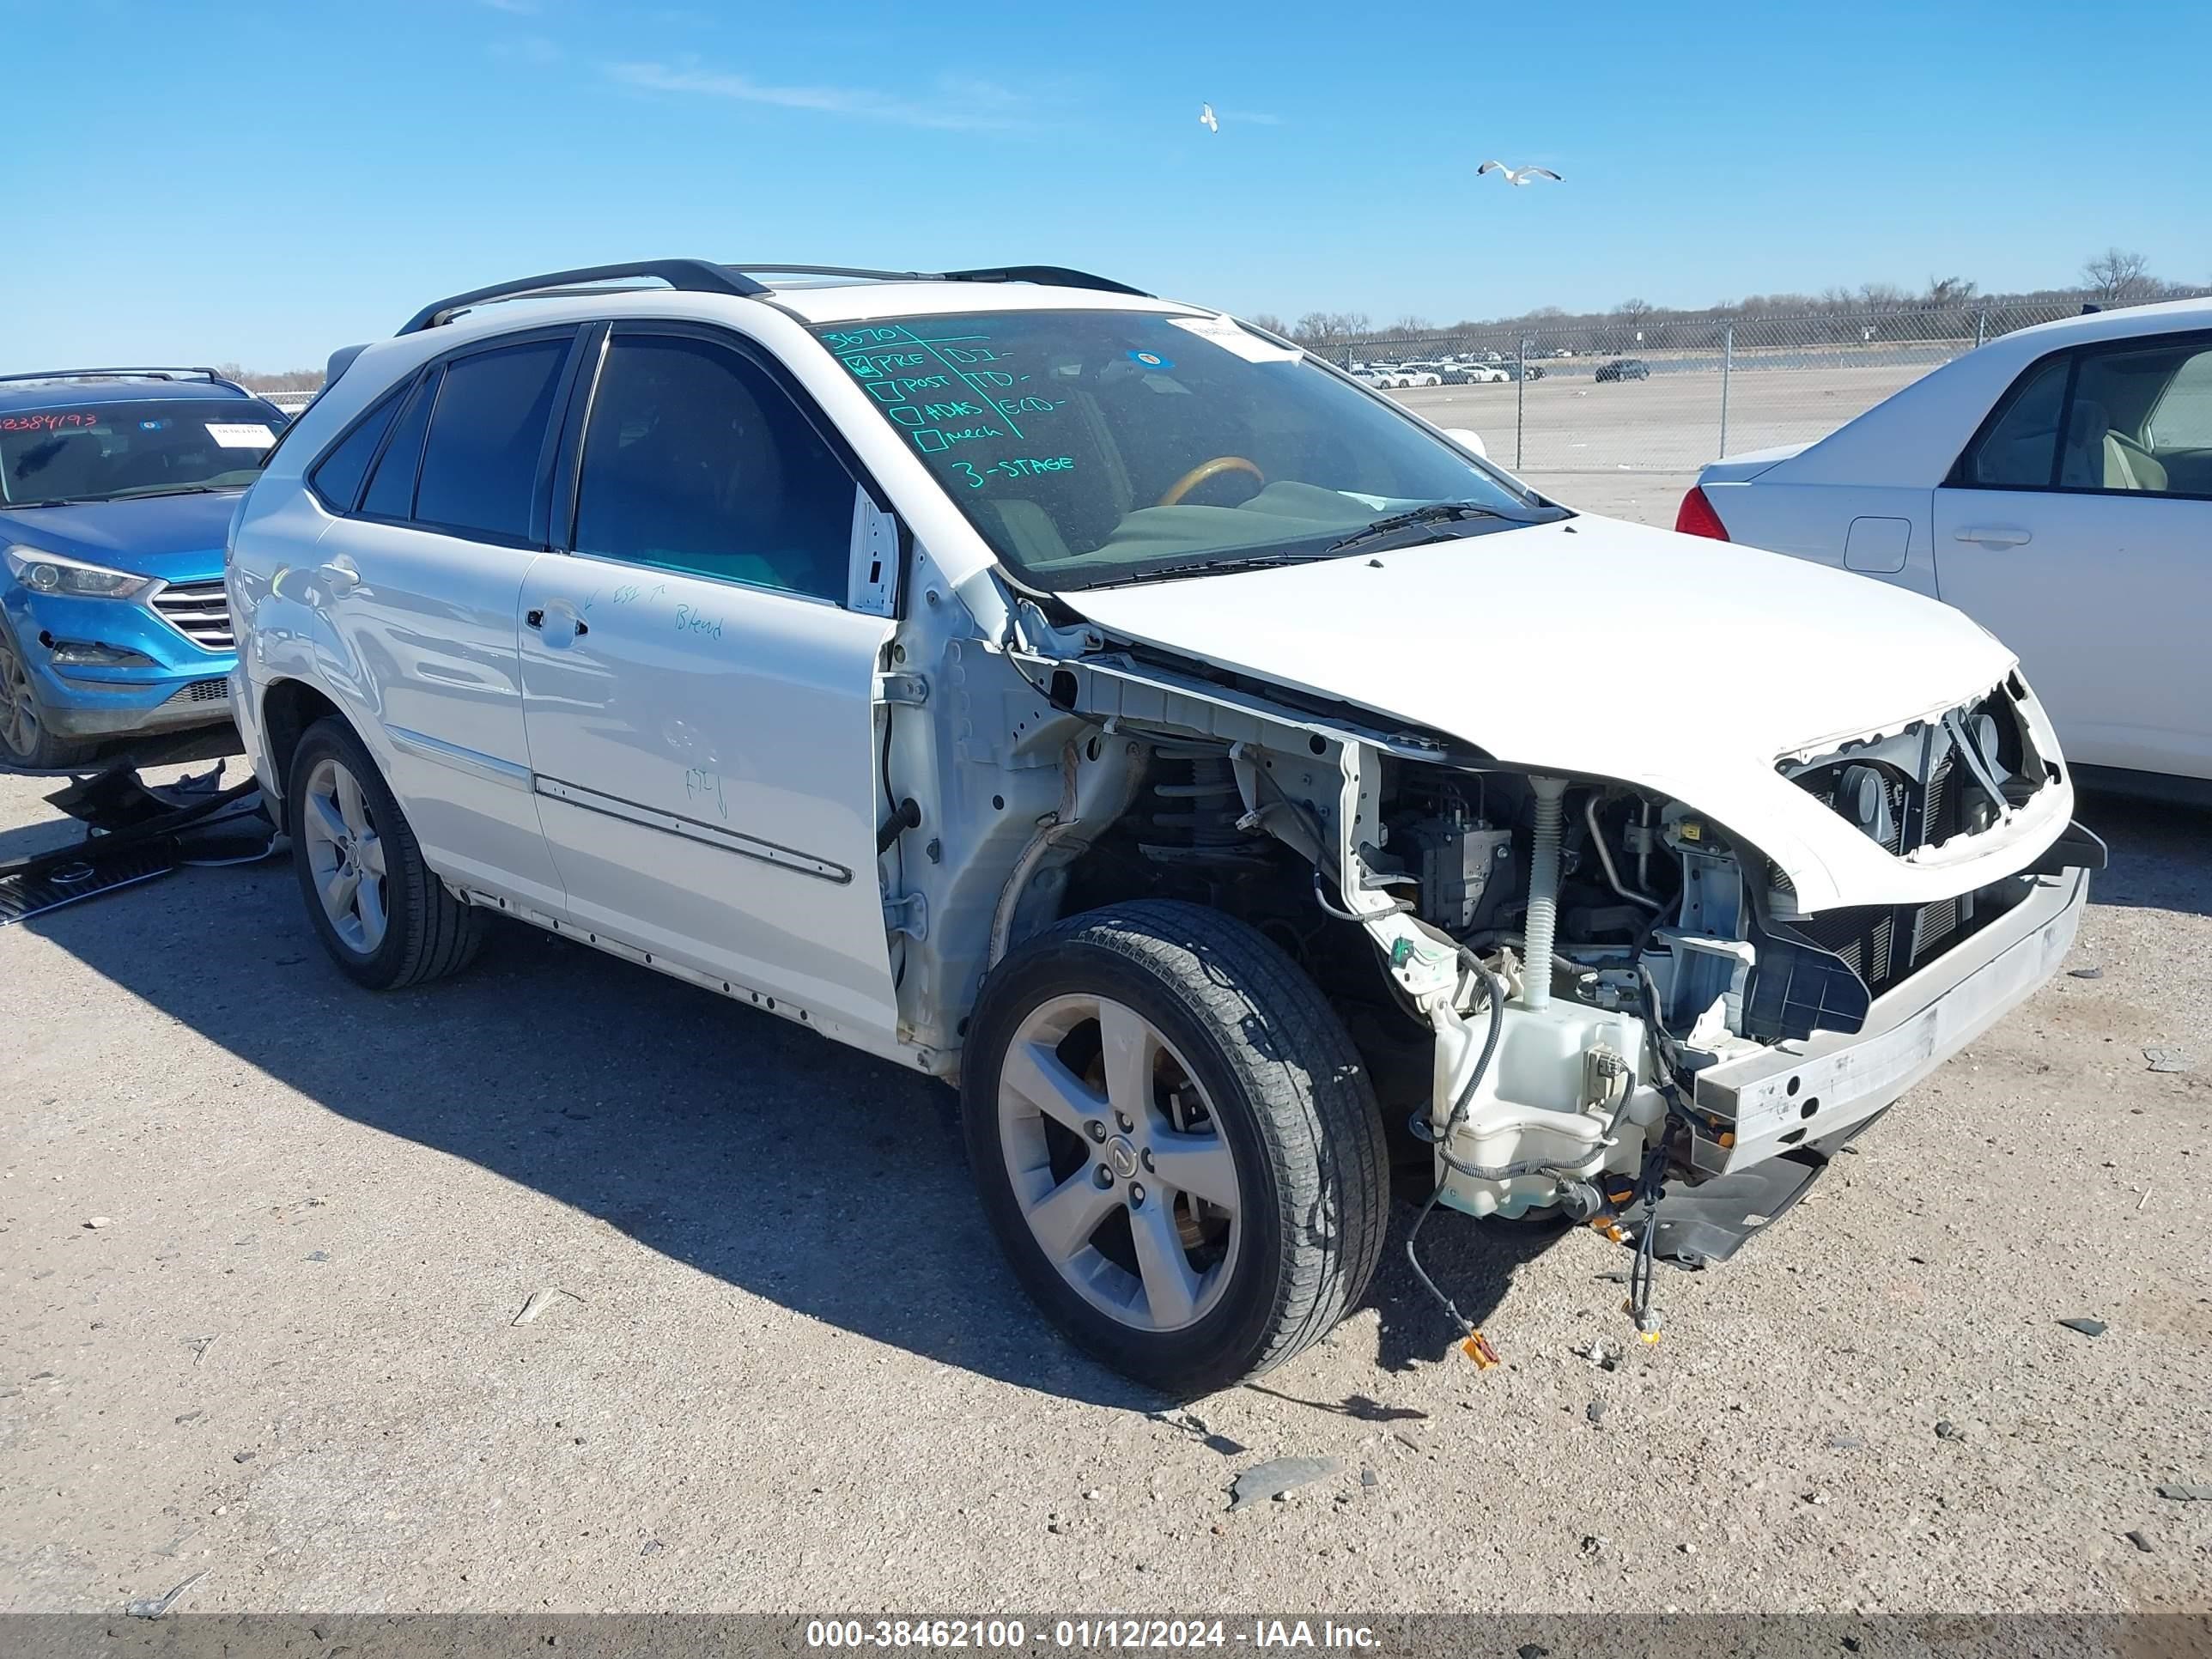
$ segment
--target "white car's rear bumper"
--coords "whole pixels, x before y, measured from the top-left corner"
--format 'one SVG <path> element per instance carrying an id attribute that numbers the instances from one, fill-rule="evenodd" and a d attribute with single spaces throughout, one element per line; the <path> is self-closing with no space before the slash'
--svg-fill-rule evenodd
<path id="1" fill-rule="evenodd" d="M 2027 900 L 1876 1000 L 1861 1031 L 1848 1036 L 1827 1032 L 1707 1068 L 1696 1075 L 1696 1109 L 1730 1125 L 1733 1139 L 1728 1146 L 1698 1135 L 1692 1161 L 1709 1174 L 1722 1174 L 1750 1166 L 1808 1141 L 1826 1140 L 1878 1114 L 2036 990 L 2055 973 L 2073 943 L 2087 894 L 2088 872 L 2074 869 L 2036 878 L 2037 889 Z"/>

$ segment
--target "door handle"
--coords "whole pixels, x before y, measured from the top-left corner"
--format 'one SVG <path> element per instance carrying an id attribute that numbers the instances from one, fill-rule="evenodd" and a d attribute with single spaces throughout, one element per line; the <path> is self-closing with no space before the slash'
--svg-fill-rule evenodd
<path id="1" fill-rule="evenodd" d="M 318 567 L 317 574 L 329 590 L 334 592 L 348 590 L 358 585 L 361 580 L 358 570 L 347 557 L 340 556 Z"/>
<path id="2" fill-rule="evenodd" d="M 1960 528 L 1955 533 L 1955 539 L 1990 547 L 2022 545 L 2032 541 L 2032 533 L 2025 528 L 2009 526 L 1982 526 Z"/>
<path id="3" fill-rule="evenodd" d="M 526 612 L 524 619 L 526 625 L 534 629 L 544 629 L 547 612 L 543 609 L 532 609 Z M 581 637 L 589 632 L 588 625 L 579 617 L 571 617 L 572 637 Z"/>

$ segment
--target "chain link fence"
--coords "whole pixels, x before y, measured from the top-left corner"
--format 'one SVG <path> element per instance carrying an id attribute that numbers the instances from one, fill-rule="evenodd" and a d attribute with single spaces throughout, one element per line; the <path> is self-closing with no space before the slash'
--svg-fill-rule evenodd
<path id="1" fill-rule="evenodd" d="M 1482 328 L 1410 337 L 1365 339 L 1319 349 L 1339 364 L 1415 385 L 1397 393 L 1437 424 L 1477 430 L 1492 458 L 1528 473 L 1690 472 L 1723 454 L 1817 440 L 1933 368 L 2002 333 L 2079 313 L 2078 301 L 2034 304 L 1656 319 L 1619 317 L 1558 328 Z"/>
<path id="2" fill-rule="evenodd" d="M 1556 327 L 1495 326 L 1316 345 L 1315 351 L 1342 365 L 1419 382 L 1397 393 L 1437 424 L 1476 430 L 1492 458 L 1526 474 L 1689 473 L 1723 454 L 1817 440 L 1930 370 L 1994 337 L 2080 312 L 2078 299 L 2042 302 L 1662 319 L 1620 316 Z M 290 413 L 306 406 L 312 392 L 263 393 Z"/>

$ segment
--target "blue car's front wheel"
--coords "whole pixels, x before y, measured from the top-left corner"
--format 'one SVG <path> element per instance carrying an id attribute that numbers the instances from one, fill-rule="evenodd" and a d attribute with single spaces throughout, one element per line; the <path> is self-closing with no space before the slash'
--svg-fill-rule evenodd
<path id="1" fill-rule="evenodd" d="M 30 769 L 52 769 L 70 766 L 88 755 L 91 744 L 58 736 L 52 731 L 16 641 L 4 623 L 0 623 L 0 756 L 16 767 Z"/>

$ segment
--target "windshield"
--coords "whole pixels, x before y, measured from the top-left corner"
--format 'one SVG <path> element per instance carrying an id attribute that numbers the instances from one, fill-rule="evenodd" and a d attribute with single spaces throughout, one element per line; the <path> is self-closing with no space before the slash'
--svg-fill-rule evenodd
<path id="1" fill-rule="evenodd" d="M 1427 540 L 1564 517 L 1424 428 L 1387 401 L 1226 319 L 1107 311 L 1050 311 L 921 318 L 816 328 L 818 337 L 866 389 L 999 557 L 1036 587 L 1067 590 L 1243 565 L 1341 555 L 1376 544 L 1361 532 L 1414 509 L 1462 504 L 1383 532 Z"/>
<path id="2" fill-rule="evenodd" d="M 46 410 L 18 408 L 0 412 L 0 505 L 15 506 L 106 501 L 140 495 L 241 487 L 253 483 L 258 461 L 287 421 L 281 410 L 258 399 L 119 399 Z"/>

